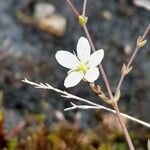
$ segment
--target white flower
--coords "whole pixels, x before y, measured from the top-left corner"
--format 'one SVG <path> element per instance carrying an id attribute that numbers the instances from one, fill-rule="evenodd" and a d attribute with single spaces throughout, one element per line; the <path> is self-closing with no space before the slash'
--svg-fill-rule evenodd
<path id="1" fill-rule="evenodd" d="M 93 82 L 98 79 L 99 75 L 99 69 L 97 68 L 98 64 L 100 64 L 104 56 L 104 50 L 98 50 L 91 54 L 91 48 L 89 43 L 87 39 L 83 37 L 81 37 L 78 42 L 77 45 L 77 55 L 75 54 L 69 53 L 71 52 L 61 50 L 56 53 L 55 57 L 59 64 L 66 68 L 71 69 L 68 71 L 68 75 L 65 79 L 64 83 L 65 87 L 72 87 L 76 85 L 83 79 L 89 82 Z"/>

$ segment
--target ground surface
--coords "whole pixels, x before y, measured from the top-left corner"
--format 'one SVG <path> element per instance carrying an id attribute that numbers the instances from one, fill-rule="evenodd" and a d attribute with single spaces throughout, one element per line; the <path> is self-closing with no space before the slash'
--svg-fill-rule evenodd
<path id="1" fill-rule="evenodd" d="M 70 10 L 63 1 L 57 0 L 51 2 L 56 6 L 58 14 L 60 13 L 66 17 L 68 22 L 67 26 L 67 30 L 63 38 L 55 38 L 32 27 L 21 24 L 17 19 L 16 14 L 18 10 L 25 8 L 28 13 L 32 15 L 33 7 L 38 0 L 31 1 L 21 0 L 0 0 L 0 57 L 3 56 L 0 60 L 1 75 L 0 76 L 0 90 L 2 90 L 4 94 L 3 104 L 8 108 L 19 109 L 19 111 L 24 112 L 28 110 L 32 112 L 36 112 L 41 111 L 41 101 L 44 100 L 49 103 L 49 107 L 51 110 L 58 109 L 62 111 L 65 107 L 69 105 L 69 102 L 64 101 L 56 94 L 51 92 L 40 90 L 36 90 L 29 86 L 23 84 L 21 81 L 24 77 L 31 79 L 37 82 L 47 82 L 55 86 L 66 90 L 63 85 L 63 80 L 66 75 L 66 70 L 59 66 L 54 57 L 56 51 L 62 49 L 71 51 L 75 49 L 77 41 L 80 36 L 84 36 L 84 32 L 77 24 Z M 142 8 L 137 7 L 130 2 L 125 1 L 125 3 L 118 0 L 100 0 L 98 1 L 89 1 L 88 4 L 87 14 L 89 17 L 88 27 L 95 45 L 97 49 L 103 48 L 105 51 L 105 58 L 103 63 L 114 92 L 120 75 L 119 71 L 124 61 L 127 61 L 135 46 L 135 41 L 137 37 L 143 33 L 150 20 L 150 12 Z M 127 113 L 140 118 L 150 123 L 149 111 L 150 109 L 150 62 L 149 64 L 150 57 L 150 53 L 149 49 L 150 45 L 150 37 L 149 35 L 147 44 L 139 53 L 134 62 L 134 68 L 130 75 L 126 78 L 122 88 L 122 98 L 120 102 L 120 106 L 121 110 Z M 82 82 L 75 88 L 68 90 L 75 94 L 99 102 L 87 87 L 85 88 L 86 84 Z M 83 127 L 85 127 L 97 124 L 96 117 L 93 117 L 93 111 L 89 112 L 85 111 L 82 114 Z M 74 0 L 74 3 L 80 11 L 82 7 L 81 1 Z M 64 114 L 69 118 L 71 118 L 75 115 L 72 112 Z"/>

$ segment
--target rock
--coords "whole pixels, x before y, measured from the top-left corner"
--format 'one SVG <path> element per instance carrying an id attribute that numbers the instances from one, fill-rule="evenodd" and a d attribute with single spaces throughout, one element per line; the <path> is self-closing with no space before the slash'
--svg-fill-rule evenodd
<path id="1" fill-rule="evenodd" d="M 34 16 L 36 19 L 41 18 L 45 18 L 50 16 L 54 13 L 56 8 L 55 7 L 54 5 L 48 3 L 40 2 L 42 3 L 37 3 L 34 8 Z"/>
<path id="2" fill-rule="evenodd" d="M 61 15 L 55 13 L 55 6 L 49 3 L 45 3 L 41 2 L 42 3 L 38 3 L 35 5 L 34 12 L 34 17 L 37 23 L 37 26 L 42 30 L 50 33 L 53 34 L 53 35 L 58 37 L 63 36 L 66 29 L 66 19 Z"/>
<path id="3" fill-rule="evenodd" d="M 66 18 L 59 14 L 55 13 L 55 7 L 52 5 L 48 3 L 39 3 L 35 5 L 34 12 L 32 16 L 30 16 L 25 13 L 21 11 L 18 11 L 17 13 L 17 17 L 21 23 L 22 22 L 24 24 L 37 27 L 38 28 L 45 32 L 49 33 L 57 37 L 62 37 L 64 34 L 66 30 L 66 26 L 67 22 Z"/>
<path id="4" fill-rule="evenodd" d="M 64 35 L 66 28 L 66 23 L 67 23 L 66 19 L 62 16 L 57 14 L 54 14 L 49 17 L 47 18 L 41 18 L 37 19 L 37 23 L 39 28 L 44 31 L 48 32 L 54 35 L 55 36 L 60 37 Z"/>
<path id="5" fill-rule="evenodd" d="M 134 0 L 134 4 L 138 6 L 142 7 L 150 11 L 150 0 Z"/>

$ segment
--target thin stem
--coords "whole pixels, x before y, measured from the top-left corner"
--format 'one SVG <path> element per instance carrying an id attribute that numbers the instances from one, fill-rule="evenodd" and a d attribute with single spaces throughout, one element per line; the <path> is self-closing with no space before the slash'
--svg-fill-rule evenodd
<path id="1" fill-rule="evenodd" d="M 120 89 L 122 83 L 125 76 L 122 74 L 120 78 L 119 82 L 117 86 L 117 89 Z"/>
<path id="2" fill-rule="evenodd" d="M 69 7 L 70 7 L 76 18 L 79 16 L 79 13 L 74 6 L 70 0 L 65 0 Z"/>
<path id="3" fill-rule="evenodd" d="M 70 107 L 64 109 L 64 111 L 67 111 L 77 109 L 94 109 L 105 110 L 116 114 L 116 111 L 107 107 L 105 107 L 101 105 L 99 106 L 98 104 L 98 106 L 84 105 L 75 105 L 77 104 L 71 103 L 71 104 L 75 104 L 73 105 Z M 150 124 L 141 120 L 135 118 L 126 114 L 122 113 L 120 113 L 122 117 L 123 116 L 125 118 L 137 123 L 138 123 L 145 126 L 146 127 L 150 128 Z"/>
<path id="4" fill-rule="evenodd" d="M 129 68 L 130 67 L 132 63 L 135 58 L 135 57 L 138 52 L 140 48 L 140 46 L 139 48 L 136 44 L 136 47 L 132 55 L 127 64 L 127 68 Z M 121 74 L 121 76 L 117 86 L 117 89 L 120 89 L 123 81 L 125 77 L 125 75 Z M 149 24 L 146 29 L 142 37 L 143 41 L 145 39 L 148 34 L 150 30 L 150 24 Z"/>
<path id="5" fill-rule="evenodd" d="M 145 39 L 150 30 L 150 24 L 149 24 L 146 29 L 142 37 L 144 39 Z"/>
<path id="6" fill-rule="evenodd" d="M 86 8 L 87 4 L 87 0 L 84 0 L 83 7 L 82 15 L 85 16 Z"/>
<path id="7" fill-rule="evenodd" d="M 102 65 L 100 63 L 99 68 L 102 75 L 102 77 L 106 86 L 110 99 L 111 98 L 112 100 L 113 96 L 112 91 L 109 83 L 105 72 Z M 84 25 L 83 28 L 89 42 L 91 46 L 93 52 L 97 50 L 95 48 L 93 42 L 90 35 L 86 25 Z M 76 15 L 79 15 L 79 13 L 74 6 L 70 0 L 65 0 L 68 5 L 71 9 L 72 11 L 75 15 L 77 17 Z M 85 4 L 86 6 L 86 1 Z"/>
<path id="8" fill-rule="evenodd" d="M 117 117 L 123 130 L 127 141 L 129 146 L 130 150 L 134 150 L 134 146 L 133 145 L 127 129 L 124 123 L 120 114 L 120 111 L 118 107 L 118 106 L 117 102 L 115 106 L 114 104 L 114 108 L 116 111 Z M 105 72 L 101 64 L 99 66 L 100 71 L 102 75 L 103 80 L 106 86 L 110 99 L 113 99 L 113 96 L 111 88 Z M 96 50 L 95 48 L 92 40 L 86 25 L 83 26 L 83 27 L 86 35 L 88 39 L 90 44 L 93 51 L 97 51 Z"/>
<path id="9" fill-rule="evenodd" d="M 101 64 L 99 64 L 99 68 L 104 82 L 106 86 L 110 99 L 114 98 L 113 97 L 112 91 L 109 83 L 105 72 Z M 86 35 L 91 46 L 93 52 L 97 50 L 95 48 L 93 42 L 90 35 L 86 25 L 84 25 L 83 28 Z"/>
<path id="10" fill-rule="evenodd" d="M 127 141 L 129 146 L 130 150 L 134 150 L 134 146 L 133 145 L 127 129 L 124 123 L 120 114 L 119 108 L 118 107 L 114 107 L 115 110 L 116 108 L 117 117 L 119 121 L 119 122 L 121 125 Z M 111 88 L 105 72 L 104 71 L 104 70 L 101 64 L 99 66 L 101 74 L 102 74 L 102 77 L 106 86 L 110 99 L 113 99 L 113 96 Z M 91 44 L 92 50 L 94 51 L 96 50 L 93 43 L 90 35 L 86 26 L 86 25 L 83 26 L 85 33 L 86 34 L 90 44 Z M 67 0 L 65 1 L 71 3 L 70 0 Z"/>
<path id="11" fill-rule="evenodd" d="M 133 54 L 130 59 L 127 65 L 127 67 L 131 67 L 130 66 L 134 59 L 136 55 L 140 48 L 137 46 L 136 47 Z M 150 24 L 149 24 L 146 29 L 142 37 L 143 41 L 145 39 L 150 30 Z"/>
<path id="12" fill-rule="evenodd" d="M 90 100 L 85 99 L 69 93 L 65 91 L 59 90 L 61 89 L 56 88 L 49 84 L 45 83 L 46 84 L 40 83 L 40 84 L 30 81 L 26 79 L 25 79 L 21 81 L 28 84 L 29 84 L 35 87 L 36 88 L 51 90 L 61 94 L 62 97 L 70 99 L 74 99 L 78 101 L 83 102 L 88 104 L 89 109 L 103 109 L 110 112 L 116 113 L 116 111 L 114 110 L 99 104 L 97 104 L 93 102 Z M 148 123 L 133 117 L 123 113 L 121 113 L 122 116 L 128 119 L 133 121 L 134 122 L 138 123 L 147 127 L 150 128 L 150 124 Z M 85 109 L 85 107 L 83 108 L 82 106 L 82 109 Z M 75 109 L 77 108 L 72 108 Z M 70 108 L 69 110 L 71 110 Z"/>
<path id="13" fill-rule="evenodd" d="M 125 134 L 126 139 L 128 143 L 128 145 L 130 149 L 130 150 L 134 150 L 134 147 L 130 137 L 127 129 L 126 126 L 123 121 L 122 118 L 121 114 L 119 110 L 118 104 L 116 101 L 114 104 L 114 108 L 116 111 L 116 113 L 118 117 L 118 119 L 123 130 Z"/>

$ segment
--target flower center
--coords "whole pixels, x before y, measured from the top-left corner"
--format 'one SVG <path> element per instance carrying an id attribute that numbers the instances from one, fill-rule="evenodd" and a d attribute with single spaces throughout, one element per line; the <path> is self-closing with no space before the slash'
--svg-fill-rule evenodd
<path id="1" fill-rule="evenodd" d="M 84 74 L 88 71 L 89 67 L 88 68 L 87 63 L 80 63 L 80 64 L 77 69 L 79 72 L 83 72 Z"/>

